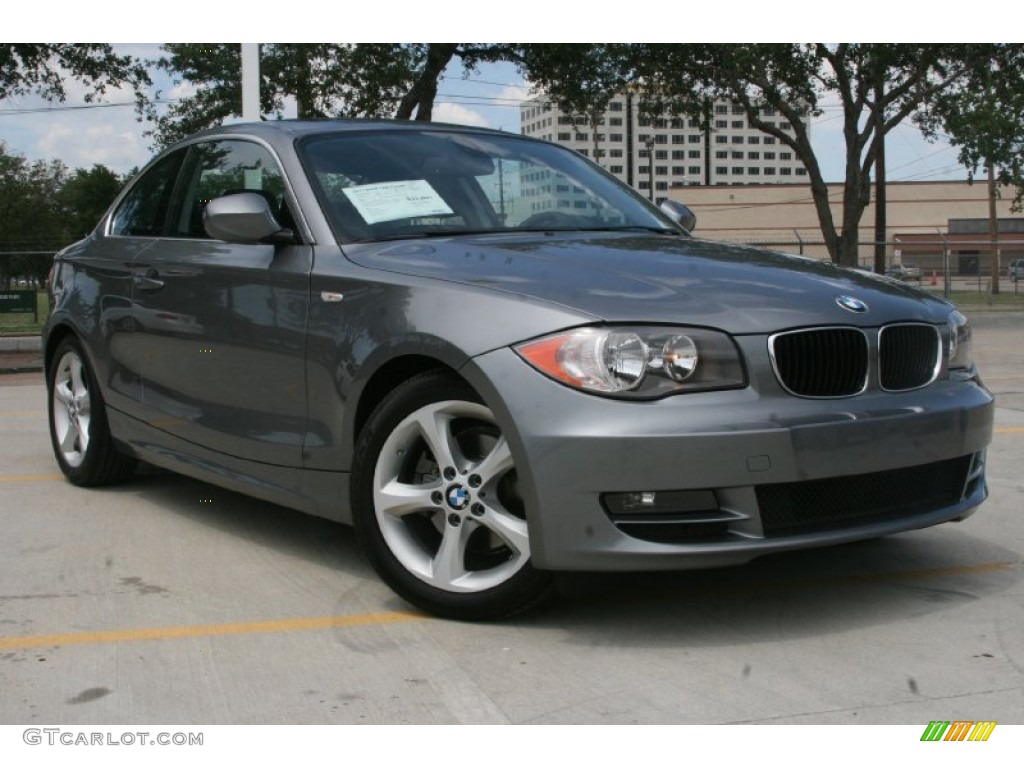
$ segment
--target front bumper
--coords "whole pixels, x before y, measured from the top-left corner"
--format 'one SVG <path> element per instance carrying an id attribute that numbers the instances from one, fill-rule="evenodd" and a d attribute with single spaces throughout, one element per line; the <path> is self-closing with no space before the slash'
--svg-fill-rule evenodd
<path id="1" fill-rule="evenodd" d="M 856 397 L 836 400 L 801 399 L 783 392 L 769 371 L 754 371 L 746 389 L 679 395 L 652 402 L 629 402 L 580 393 L 538 374 L 507 348 L 476 357 L 463 371 L 496 414 L 512 446 L 529 525 L 533 563 L 550 570 L 650 570 L 699 568 L 743 563 L 764 554 L 875 537 L 964 518 L 985 499 L 984 450 L 991 440 L 994 402 L 987 390 L 975 381 L 939 381 L 922 390 L 900 393 L 869 391 Z M 610 514 L 602 494 L 660 491 L 711 491 L 716 504 L 718 525 L 689 527 L 696 535 L 657 535 L 652 528 L 628 524 L 628 516 Z M 810 509 L 808 520 L 794 524 L 778 508 L 781 491 L 782 506 L 840 498 L 841 513 L 832 516 Z M 921 500 L 902 486 L 904 477 L 922 485 Z M 859 502 L 841 498 L 856 492 L 864 494 L 864 514 L 859 514 Z M 934 481 L 944 482 L 953 492 L 930 493 Z M 701 509 L 692 522 L 715 513 Z M 948 471 L 961 475 L 945 482 Z"/>

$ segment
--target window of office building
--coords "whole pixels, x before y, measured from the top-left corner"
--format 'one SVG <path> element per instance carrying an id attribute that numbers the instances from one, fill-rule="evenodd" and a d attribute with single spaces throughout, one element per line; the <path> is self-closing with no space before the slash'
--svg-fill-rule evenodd
<path id="1" fill-rule="evenodd" d="M 609 157 L 620 158 L 624 156 L 623 150 L 614 148 L 609 150 L 608 155 Z"/>
<path id="2" fill-rule="evenodd" d="M 649 182 L 645 179 L 641 179 L 638 183 L 638 188 L 642 190 L 649 190 Z"/>
<path id="3" fill-rule="evenodd" d="M 688 166 L 688 174 L 691 176 L 699 176 L 701 172 L 701 166 Z"/>
<path id="4" fill-rule="evenodd" d="M 728 127 L 728 120 L 715 120 L 715 128 L 723 129 Z"/>
<path id="5" fill-rule="evenodd" d="M 760 136 L 752 135 L 747 137 L 747 144 L 760 144 L 761 140 Z"/>
<path id="6" fill-rule="evenodd" d="M 655 150 L 655 160 L 668 160 L 668 150 Z"/>
<path id="7" fill-rule="evenodd" d="M 686 136 L 680 134 L 676 134 L 671 136 L 671 144 L 684 144 L 686 141 Z"/>
<path id="8" fill-rule="evenodd" d="M 685 166 L 672 166 L 672 175 L 677 176 L 681 175 L 685 175 L 686 171 Z"/>
<path id="9" fill-rule="evenodd" d="M 728 114 L 728 106 L 723 104 L 719 104 L 715 106 L 715 115 L 724 115 Z"/>
<path id="10" fill-rule="evenodd" d="M 726 136 L 717 136 L 716 135 L 715 140 L 717 144 L 724 144 L 728 143 L 728 137 Z"/>
<path id="11" fill-rule="evenodd" d="M 609 125 L 613 127 L 623 126 L 623 119 L 620 117 L 611 117 L 608 121 Z"/>
<path id="12" fill-rule="evenodd" d="M 668 167 L 659 165 L 660 166 L 655 166 L 655 175 L 662 176 L 668 175 Z"/>
<path id="13" fill-rule="evenodd" d="M 731 139 L 731 143 L 734 144 L 743 144 L 744 142 L 744 137 L 742 136 L 732 136 Z"/>
<path id="14" fill-rule="evenodd" d="M 744 114 L 744 110 L 743 106 L 737 104 L 732 106 L 732 115 L 740 115 Z"/>
<path id="15" fill-rule="evenodd" d="M 656 181 L 655 186 L 655 191 L 668 191 L 668 181 Z"/>
<path id="16" fill-rule="evenodd" d="M 558 141 L 571 141 L 571 132 L 558 132 Z"/>
<path id="17" fill-rule="evenodd" d="M 791 175 L 791 169 L 787 167 L 784 167 L 779 169 L 780 175 L 785 176 L 787 176 Z"/>
<path id="18" fill-rule="evenodd" d="M 760 160 L 760 153 L 756 151 L 751 151 L 747 153 L 747 160 Z"/>
<path id="19" fill-rule="evenodd" d="M 617 133 L 613 133 L 608 136 L 611 143 L 621 143 L 623 140 L 623 134 Z"/>
<path id="20" fill-rule="evenodd" d="M 728 155 L 729 155 L 728 151 L 724 150 L 716 150 L 715 155 L 716 159 L 728 159 Z"/>
<path id="21" fill-rule="evenodd" d="M 715 175 L 722 176 L 727 175 L 728 171 L 728 168 L 724 166 L 715 166 Z"/>
<path id="22" fill-rule="evenodd" d="M 768 167 L 764 168 L 764 175 L 769 176 L 775 176 L 776 174 L 776 169 L 773 167 Z"/>
<path id="23" fill-rule="evenodd" d="M 688 150 L 687 155 L 688 159 L 699 159 L 701 156 L 701 150 Z"/>
<path id="24" fill-rule="evenodd" d="M 685 152 L 682 150 L 672 150 L 671 156 L 673 160 L 681 160 L 685 158 Z"/>
<path id="25" fill-rule="evenodd" d="M 614 101 L 609 104 L 609 111 L 614 112 L 619 112 L 623 111 L 623 103 L 621 102 Z"/>
<path id="26" fill-rule="evenodd" d="M 740 129 L 744 128 L 744 120 L 733 120 L 731 126 L 735 129 Z"/>
<path id="27" fill-rule="evenodd" d="M 807 174 L 806 168 L 800 167 L 799 167 L 795 169 L 795 174 L 798 176 L 806 176 Z"/>
<path id="28" fill-rule="evenodd" d="M 792 153 L 788 152 L 781 152 L 779 156 L 780 160 L 787 161 L 791 160 L 792 158 Z"/>
<path id="29" fill-rule="evenodd" d="M 760 175 L 760 168 L 758 167 L 752 166 L 747 168 L 748 175 Z"/>
<path id="30" fill-rule="evenodd" d="M 645 175 L 650 173 L 650 167 L 646 165 L 638 166 L 637 170 L 639 174 L 643 174 Z"/>
<path id="31" fill-rule="evenodd" d="M 621 174 L 623 171 L 623 165 L 612 165 L 609 167 L 609 171 L 614 174 Z"/>
<path id="32" fill-rule="evenodd" d="M 731 154 L 732 159 L 737 159 L 742 160 L 744 157 L 744 153 L 741 151 L 732 151 Z"/>
<path id="33" fill-rule="evenodd" d="M 775 160 L 776 156 L 776 152 L 765 152 L 764 155 L 764 159 L 767 160 Z"/>
<path id="34" fill-rule="evenodd" d="M 741 167 L 733 167 L 731 170 L 731 174 L 735 176 L 744 174 L 744 169 Z"/>
<path id="35" fill-rule="evenodd" d="M 774 145 L 776 142 L 776 138 L 771 136 L 766 136 L 763 140 L 764 145 L 765 144 Z"/>

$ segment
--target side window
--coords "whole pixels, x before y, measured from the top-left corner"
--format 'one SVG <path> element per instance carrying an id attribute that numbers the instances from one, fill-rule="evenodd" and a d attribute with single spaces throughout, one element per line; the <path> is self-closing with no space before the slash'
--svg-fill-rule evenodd
<path id="1" fill-rule="evenodd" d="M 114 214 L 111 226 L 111 235 L 153 237 L 163 235 L 166 222 L 169 204 L 178 172 L 185 154 L 185 150 L 179 150 L 164 158 L 151 168 L 135 183 Z"/>
<path id="2" fill-rule="evenodd" d="M 252 142 L 236 140 L 224 140 L 192 145 L 176 200 L 174 219 L 170 234 L 177 237 L 209 238 L 203 226 L 202 217 L 206 204 L 214 198 L 244 192 L 256 192 L 266 199 L 273 214 L 284 226 L 289 226 L 290 219 L 286 209 L 283 176 L 273 156 L 262 146 Z"/>

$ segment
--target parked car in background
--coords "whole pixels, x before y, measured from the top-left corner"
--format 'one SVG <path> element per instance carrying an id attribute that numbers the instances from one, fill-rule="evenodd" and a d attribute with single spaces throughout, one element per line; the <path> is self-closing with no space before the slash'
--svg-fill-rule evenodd
<path id="1" fill-rule="evenodd" d="M 920 282 L 922 274 L 920 267 L 915 264 L 909 263 L 896 263 L 889 266 L 886 270 L 885 275 L 891 277 L 903 280 Z"/>
<path id="2" fill-rule="evenodd" d="M 85 487 L 126 480 L 139 460 L 353 526 L 379 576 L 409 602 L 440 615 L 472 620 L 507 616 L 533 606 L 552 591 L 552 572 L 686 569 L 737 564 L 771 553 L 866 539 L 966 518 L 986 498 L 985 451 L 991 439 L 994 403 L 974 368 L 969 321 L 948 302 L 896 281 L 807 259 L 693 238 L 690 210 L 669 200 L 659 209 L 578 154 L 548 142 L 477 128 L 417 123 L 273 121 L 211 129 L 167 149 L 136 176 L 90 236 L 57 254 L 50 284 L 51 311 L 44 335 L 51 440 L 57 463 L 71 482 Z"/>
<path id="3" fill-rule="evenodd" d="M 1007 269 L 1007 276 L 1014 282 L 1016 282 L 1024 277 L 1024 259 L 1016 259 L 1009 262 Z"/>

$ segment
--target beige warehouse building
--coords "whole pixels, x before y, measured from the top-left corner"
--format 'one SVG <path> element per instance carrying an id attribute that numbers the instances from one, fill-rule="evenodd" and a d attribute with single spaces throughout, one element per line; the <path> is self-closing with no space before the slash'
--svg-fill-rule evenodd
<path id="1" fill-rule="evenodd" d="M 988 268 L 988 200 L 986 182 L 943 181 L 935 182 L 891 182 L 887 187 L 887 253 L 890 261 L 912 261 L 927 269 L 941 269 L 945 249 L 952 274 L 984 274 Z M 696 235 L 710 239 L 759 244 L 827 259 L 809 184 L 777 184 L 763 185 L 693 186 L 671 189 L 670 197 L 688 205 L 697 216 Z M 1013 189 L 1004 189 L 996 207 L 999 219 L 1001 263 L 1024 254 L 1024 215 L 1012 212 Z M 868 266 L 873 260 L 875 206 L 869 204 L 860 222 L 861 263 Z M 841 221 L 842 184 L 829 184 L 830 198 L 836 222 Z"/>

